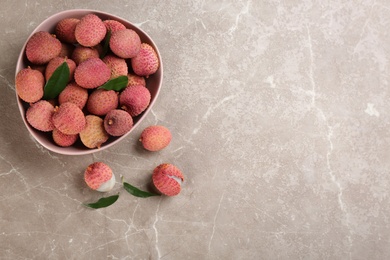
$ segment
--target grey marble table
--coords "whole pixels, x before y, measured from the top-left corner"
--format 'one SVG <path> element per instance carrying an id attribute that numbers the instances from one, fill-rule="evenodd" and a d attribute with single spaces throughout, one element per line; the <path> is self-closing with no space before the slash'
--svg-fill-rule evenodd
<path id="1" fill-rule="evenodd" d="M 241 1 L 105 1 L 17 1 L 3 0 L 0 12 L 0 58 L 0 259 L 326 259 L 390 259 L 389 191 L 390 173 L 390 93 L 389 88 L 390 32 L 390 2 L 386 0 L 302 1 L 253 0 Z M 47 17 L 60 11 L 77 8 L 94 9 L 111 13 L 133 22 L 149 34 L 159 47 L 164 63 L 164 78 L 161 93 L 151 112 L 137 129 L 121 143 L 92 155 L 67 156 L 49 152 L 30 136 L 20 117 L 15 96 L 14 77 L 16 61 L 23 44 L 33 29 Z M 136 198 L 120 189 L 119 177 L 123 175 L 128 182 L 143 189 L 147 188 L 154 166 L 164 162 L 174 163 L 183 171 L 185 178 L 182 192 L 175 197 Z M 83 206 L 84 202 L 95 200 L 101 196 L 87 188 L 82 178 L 85 167 L 94 161 L 103 161 L 111 166 L 119 182 L 110 194 L 121 191 L 120 200 L 106 209 L 91 210 Z M 143 128 L 154 124 L 164 125 L 172 131 L 173 141 L 164 151 L 149 154 L 140 148 L 138 138 Z"/>

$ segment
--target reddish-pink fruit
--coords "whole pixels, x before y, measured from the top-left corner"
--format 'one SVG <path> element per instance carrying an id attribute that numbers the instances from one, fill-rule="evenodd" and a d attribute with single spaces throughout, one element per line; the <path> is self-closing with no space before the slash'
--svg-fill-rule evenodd
<path id="1" fill-rule="evenodd" d="M 145 87 L 146 87 L 146 82 L 144 77 L 140 76 L 130 73 L 126 76 L 128 76 L 128 82 L 127 86 L 140 85 L 141 85 Z"/>
<path id="2" fill-rule="evenodd" d="M 165 195 L 170 196 L 174 196 L 180 193 L 181 189 L 181 185 L 184 180 L 184 177 L 181 171 L 175 166 L 171 164 L 165 163 L 156 167 L 153 172 L 152 179 L 154 185 L 158 191 Z"/>
<path id="3" fill-rule="evenodd" d="M 125 59 L 117 57 L 118 56 L 112 55 L 107 55 L 102 59 L 110 69 L 111 71 L 111 75 L 110 79 L 116 78 L 120 76 L 127 76 L 128 72 L 128 67 Z"/>
<path id="4" fill-rule="evenodd" d="M 52 137 L 54 142 L 58 145 L 62 147 L 68 147 L 74 144 L 77 140 L 79 135 L 77 134 L 72 135 L 68 135 L 64 134 L 57 129 L 55 127 L 52 132 Z"/>
<path id="5" fill-rule="evenodd" d="M 80 133 L 86 126 L 86 122 L 84 114 L 80 108 L 75 104 L 70 102 L 66 102 L 55 108 L 55 112 L 52 118 L 54 126 L 60 131 L 65 134 L 71 135 Z"/>
<path id="6" fill-rule="evenodd" d="M 121 93 L 119 99 L 120 107 L 124 110 L 128 112 L 132 117 L 136 116 L 140 114 L 149 106 L 151 98 L 151 94 L 147 88 L 141 85 L 136 85 L 132 86 L 129 86 L 124 89 Z"/>
<path id="7" fill-rule="evenodd" d="M 60 21 L 57 24 L 55 29 L 55 33 L 58 39 L 63 42 L 70 43 L 77 43 L 77 41 L 75 37 L 75 30 L 76 26 L 80 20 L 81 19 L 73 18 L 65 18 Z"/>
<path id="8" fill-rule="evenodd" d="M 31 69 L 32 68 L 28 67 L 19 71 L 16 76 L 15 81 L 15 85 L 16 91 L 19 97 L 24 101 L 30 103 L 36 102 L 42 98 L 44 93 L 43 89 L 45 84 L 45 80 L 43 75 L 40 71 Z"/>
<path id="9" fill-rule="evenodd" d="M 142 133 L 141 132 L 140 140 L 143 146 L 146 150 L 153 151 L 159 151 L 163 149 L 168 146 L 171 141 L 172 137 L 171 133 L 168 128 L 158 125 L 153 125 L 155 126 L 150 126 L 144 129 Z"/>
<path id="10" fill-rule="evenodd" d="M 26 119 L 31 126 L 36 129 L 42 131 L 46 132 L 51 131 L 55 128 L 54 127 L 52 120 L 52 116 L 54 112 L 54 106 L 49 102 L 45 100 L 41 100 L 37 102 L 30 105 L 26 112 Z"/>
<path id="11" fill-rule="evenodd" d="M 26 45 L 26 54 L 27 58 L 31 63 L 36 64 L 46 64 L 52 59 L 58 56 L 61 51 L 62 46 L 60 41 L 56 37 L 45 31 L 40 31 L 33 34 L 28 41 Z"/>
<path id="12" fill-rule="evenodd" d="M 133 125 L 133 120 L 129 113 L 123 110 L 117 109 L 115 109 L 108 112 L 104 119 L 104 127 L 108 134 L 112 136 L 121 136 L 130 131 Z"/>
<path id="13" fill-rule="evenodd" d="M 122 58 L 126 59 L 135 57 L 139 53 L 141 45 L 141 40 L 139 36 L 134 30 L 130 29 L 126 29 L 124 30 L 120 30 L 112 32 L 111 37 L 109 43 L 110 49 L 111 49 L 113 53 Z"/>
<path id="14" fill-rule="evenodd" d="M 75 46 L 71 44 L 61 42 L 61 47 L 62 45 L 61 51 L 58 56 L 61 57 L 65 58 L 66 57 L 71 57 L 75 48 Z"/>
<path id="15" fill-rule="evenodd" d="M 76 67 L 76 63 L 72 60 L 67 58 L 60 57 L 56 57 L 49 61 L 49 62 L 47 65 L 45 72 L 45 77 L 46 81 L 48 81 L 56 69 L 65 62 L 67 63 L 69 70 L 69 81 L 73 80 L 74 72 Z"/>
<path id="16" fill-rule="evenodd" d="M 88 99 L 88 90 L 79 86 L 76 82 L 72 82 L 67 85 L 63 91 L 59 94 L 58 99 L 59 104 L 61 104 L 67 102 L 71 102 L 75 104 L 81 109 L 83 109 Z"/>
<path id="17" fill-rule="evenodd" d="M 110 30 L 112 32 L 120 30 L 122 30 L 126 29 L 125 25 L 119 22 L 119 21 L 108 19 L 110 20 L 105 20 L 102 22 L 106 25 L 107 31 Z"/>
<path id="18" fill-rule="evenodd" d="M 75 38 L 79 44 L 87 47 L 91 47 L 96 45 L 100 43 L 104 38 L 106 34 L 106 27 L 102 20 L 98 16 L 94 14 L 88 14 L 81 18 L 79 23 L 77 23 L 75 30 Z"/>
<path id="19" fill-rule="evenodd" d="M 110 79 L 111 73 L 110 69 L 101 59 L 97 58 L 90 58 L 79 64 L 75 69 L 74 78 L 77 84 L 84 88 L 89 89 L 97 88 L 102 85 Z"/>
<path id="20" fill-rule="evenodd" d="M 106 192 L 111 190 L 114 187 L 115 183 L 115 176 L 113 173 L 111 168 L 106 164 L 102 162 L 97 162 L 90 164 L 87 168 L 84 173 L 84 179 L 89 188 L 102 192 Z"/>
<path id="21" fill-rule="evenodd" d="M 132 59 L 131 60 L 131 65 L 135 74 L 142 76 L 148 77 L 148 76 L 153 74 L 158 70 L 159 66 L 159 61 L 158 56 L 156 52 L 152 46 L 146 43 L 142 43 L 141 46 L 140 50 L 137 56 Z"/>
<path id="22" fill-rule="evenodd" d="M 88 47 L 86 47 L 79 45 L 77 46 L 76 46 L 72 53 L 71 59 L 74 60 L 77 65 L 90 58 L 99 58 L 99 53 L 97 48 L 93 47 L 94 48 Z"/>
<path id="23" fill-rule="evenodd" d="M 118 107 L 118 93 L 113 90 L 97 89 L 90 94 L 90 95 L 87 102 L 87 108 L 90 113 L 95 115 L 102 116 L 106 115 L 108 112 Z"/>
<path id="24" fill-rule="evenodd" d="M 93 115 L 87 115 L 85 118 L 87 123 L 84 129 L 80 133 L 80 139 L 83 144 L 87 147 L 92 149 L 95 148 L 100 148 L 101 145 L 107 141 L 109 137 L 104 127 L 103 119 L 97 116 Z"/>

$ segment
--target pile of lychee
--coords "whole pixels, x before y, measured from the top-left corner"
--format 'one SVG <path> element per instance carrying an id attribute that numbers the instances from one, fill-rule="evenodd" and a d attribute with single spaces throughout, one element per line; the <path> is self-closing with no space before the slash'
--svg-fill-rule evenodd
<path id="1" fill-rule="evenodd" d="M 91 13 L 79 18 L 65 18 L 58 22 L 54 32 L 39 31 L 33 34 L 26 43 L 25 54 L 29 66 L 19 71 L 16 76 L 15 83 L 16 91 L 20 99 L 27 103 L 26 120 L 34 128 L 40 131 L 51 132 L 53 142 L 59 146 L 66 147 L 74 145 L 79 139 L 87 148 L 98 148 L 112 136 L 121 136 L 130 131 L 133 126 L 134 118 L 140 115 L 149 106 L 151 99 L 151 94 L 146 85 L 148 77 L 158 70 L 160 63 L 156 50 L 150 44 L 143 42 L 137 32 L 116 20 L 103 20 L 97 15 Z M 44 97 L 45 86 L 53 74 L 65 62 L 69 69 L 69 78 L 64 89 L 54 98 L 49 99 Z M 100 88 L 112 79 L 127 76 L 127 83 L 124 89 L 118 90 Z"/>

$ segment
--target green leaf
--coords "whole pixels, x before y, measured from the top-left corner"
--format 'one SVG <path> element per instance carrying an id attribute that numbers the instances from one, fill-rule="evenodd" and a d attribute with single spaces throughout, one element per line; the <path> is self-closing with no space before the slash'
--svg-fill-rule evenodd
<path id="1" fill-rule="evenodd" d="M 53 73 L 52 75 L 46 83 L 44 87 L 44 94 L 43 98 L 47 100 L 52 99 L 57 97 L 66 86 L 69 80 L 69 77 L 70 73 L 69 68 L 66 62 L 64 61 Z"/>
<path id="2" fill-rule="evenodd" d="M 106 34 L 104 41 L 103 49 L 101 54 L 100 57 L 101 59 L 105 57 L 108 51 L 109 47 L 109 43 L 111 36 L 111 30 L 109 29 Z"/>
<path id="3" fill-rule="evenodd" d="M 147 198 L 148 197 L 155 196 L 159 196 L 159 194 L 152 193 L 144 191 L 141 190 L 133 186 L 126 182 L 123 182 L 124 189 L 131 194 L 137 197 Z"/>
<path id="4" fill-rule="evenodd" d="M 95 209 L 107 207 L 115 203 L 119 197 L 119 194 L 111 196 L 100 198 L 97 202 L 88 204 L 85 204 L 85 206 Z"/>
<path id="5" fill-rule="evenodd" d="M 107 90 L 111 90 L 120 91 L 127 87 L 128 81 L 128 77 L 126 76 L 119 76 L 116 78 L 112 79 L 108 81 L 103 85 L 98 88 L 101 88 Z"/>

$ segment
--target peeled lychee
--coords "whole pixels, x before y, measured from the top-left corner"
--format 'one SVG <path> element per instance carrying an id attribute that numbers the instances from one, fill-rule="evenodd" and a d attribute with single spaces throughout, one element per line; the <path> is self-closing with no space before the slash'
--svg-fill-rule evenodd
<path id="1" fill-rule="evenodd" d="M 113 53 L 122 58 L 126 59 L 135 57 L 139 53 L 141 45 L 141 40 L 139 36 L 134 30 L 130 29 L 123 29 L 125 30 L 120 30 L 112 32 L 111 37 L 109 43 L 110 49 L 111 49 Z"/>
<path id="2" fill-rule="evenodd" d="M 26 118 L 29 124 L 34 128 L 38 130 L 46 132 L 50 131 L 54 129 L 54 125 L 52 121 L 52 116 L 54 112 L 54 106 L 49 102 L 45 100 L 41 100 L 37 102 L 30 105 L 26 112 Z"/>
<path id="3" fill-rule="evenodd" d="M 45 77 L 46 81 L 48 81 L 56 69 L 65 62 L 67 63 L 69 70 L 69 81 L 73 80 L 74 72 L 76 67 L 76 63 L 72 60 L 68 58 L 60 57 L 56 57 L 49 61 L 49 62 L 46 67 L 45 73 Z"/>
<path id="4" fill-rule="evenodd" d="M 184 177 L 181 171 L 175 166 L 171 164 L 165 163 L 156 167 L 153 172 L 152 179 L 154 185 L 158 191 L 165 195 L 170 196 L 174 196 L 180 193 L 181 189 L 181 185 L 184 180 Z"/>
<path id="5" fill-rule="evenodd" d="M 109 19 L 108 20 L 104 20 L 103 23 L 106 25 L 107 31 L 110 30 L 112 32 L 120 30 L 126 29 L 125 25 L 118 21 Z"/>
<path id="6" fill-rule="evenodd" d="M 88 115 L 84 118 L 86 118 L 86 127 L 81 131 L 79 135 L 82 142 L 85 146 L 92 149 L 93 148 L 100 148 L 101 145 L 108 140 L 109 136 L 105 130 L 104 127 L 103 119 L 97 116 L 93 115 Z"/>
<path id="7" fill-rule="evenodd" d="M 54 128 L 52 132 L 52 137 L 54 142 L 58 145 L 62 147 L 68 147 L 74 144 L 77 140 L 79 136 L 78 134 L 71 135 L 67 135 L 59 131 L 58 129 Z"/>
<path id="8" fill-rule="evenodd" d="M 107 55 L 102 59 L 110 69 L 111 71 L 111 79 L 115 78 L 119 76 L 127 76 L 128 72 L 128 67 L 125 59 L 117 57 L 118 56 L 112 55 Z"/>
<path id="9" fill-rule="evenodd" d="M 76 26 L 80 20 L 81 19 L 73 18 L 65 18 L 60 21 L 57 24 L 55 28 L 55 33 L 57 37 L 60 41 L 68 43 L 73 43 L 71 44 L 77 43 L 77 41 L 75 37 L 75 30 Z"/>
<path id="10" fill-rule="evenodd" d="M 81 109 L 83 109 L 86 104 L 88 97 L 88 90 L 79 86 L 76 82 L 72 82 L 67 85 L 63 91 L 59 94 L 58 99 L 59 104 L 61 104 L 67 102 L 71 102 L 75 104 Z"/>
<path id="11" fill-rule="evenodd" d="M 115 176 L 113 173 L 111 168 L 106 164 L 102 162 L 97 162 L 90 164 L 87 168 L 84 173 L 84 179 L 89 188 L 102 192 L 106 192 L 111 190 L 114 187 L 115 183 Z"/>
<path id="12" fill-rule="evenodd" d="M 53 35 L 48 32 L 44 31 L 40 31 L 33 34 L 27 42 L 26 47 L 26 54 L 27 58 L 31 63 L 36 64 L 46 64 L 52 59 L 58 56 L 61 51 L 62 46 L 60 41 Z"/>
<path id="13" fill-rule="evenodd" d="M 40 71 L 32 69 L 29 67 L 19 71 L 16 76 L 15 81 L 15 85 L 16 91 L 18 95 L 22 100 L 26 102 L 31 103 L 35 102 L 39 100 L 43 97 L 44 91 L 45 80 L 43 75 Z"/>
<path id="14" fill-rule="evenodd" d="M 158 70 L 159 66 L 159 61 L 158 56 L 156 52 L 152 46 L 146 43 L 142 43 L 138 55 L 131 59 L 131 65 L 133 69 L 134 73 L 135 73 L 140 76 L 143 76 L 148 77 L 148 76 L 153 74 Z"/>
<path id="15" fill-rule="evenodd" d="M 87 47 L 91 47 L 96 45 L 100 43 L 104 38 L 107 30 L 105 25 L 101 19 L 97 15 L 93 14 L 88 14 L 81 18 L 79 23 L 77 23 L 75 30 L 75 38 L 79 44 Z"/>
<path id="16" fill-rule="evenodd" d="M 149 105 L 151 99 L 151 95 L 148 89 L 145 87 L 141 85 L 135 85 L 133 86 L 129 86 L 124 89 L 121 93 L 119 99 L 120 107 L 124 110 L 128 112 L 133 117 L 138 115 L 142 113 Z"/>
<path id="17" fill-rule="evenodd" d="M 130 73 L 126 76 L 128 76 L 128 82 L 127 86 L 140 85 L 141 85 L 145 87 L 146 87 L 146 82 L 144 77 L 140 76 Z"/>
<path id="18" fill-rule="evenodd" d="M 146 150 L 153 151 L 158 151 L 163 149 L 168 146 L 172 138 L 172 136 L 168 128 L 158 125 L 154 125 L 148 127 L 144 129 L 142 133 L 141 132 L 140 140 L 143 146 Z"/>
<path id="19" fill-rule="evenodd" d="M 66 102 L 55 108 L 55 112 L 52 118 L 54 126 L 60 131 L 65 134 L 71 135 L 80 133 L 84 129 L 86 125 L 86 120 L 84 114 L 80 108 L 75 104 L 70 102 Z"/>
<path id="20" fill-rule="evenodd" d="M 91 58 L 84 61 L 77 66 L 75 70 L 74 77 L 76 83 L 82 87 L 87 89 L 91 89 L 96 88 L 102 85 L 110 79 L 111 75 L 111 71 L 109 67 L 99 58 Z"/>
<path id="21" fill-rule="evenodd" d="M 118 94 L 114 90 L 96 89 L 90 95 L 87 102 L 87 108 L 90 113 L 95 115 L 102 116 L 106 115 L 109 111 L 117 108 L 118 106 Z"/>
<path id="22" fill-rule="evenodd" d="M 93 47 L 93 48 L 79 45 L 77 46 L 76 46 L 72 53 L 71 59 L 74 60 L 77 65 L 90 58 L 99 58 L 99 53 L 97 48 Z"/>
<path id="23" fill-rule="evenodd" d="M 133 125 L 133 120 L 129 113 L 123 110 L 117 109 L 115 109 L 108 112 L 104 119 L 104 127 L 108 134 L 112 136 L 121 136 L 130 131 Z"/>

